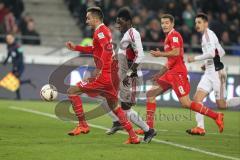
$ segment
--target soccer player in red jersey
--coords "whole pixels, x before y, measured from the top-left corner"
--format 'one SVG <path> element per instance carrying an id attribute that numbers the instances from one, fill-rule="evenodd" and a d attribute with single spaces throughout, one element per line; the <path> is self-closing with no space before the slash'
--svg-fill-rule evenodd
<path id="1" fill-rule="evenodd" d="M 73 108 L 79 121 L 79 123 L 77 127 L 68 134 L 73 136 L 78 135 L 82 133 L 85 134 L 89 132 L 89 127 L 85 119 L 81 99 L 79 95 L 85 93 L 91 96 L 97 96 L 99 95 L 106 98 L 108 105 L 118 117 L 119 121 L 123 127 L 128 133 L 129 137 L 126 143 L 136 144 L 141 142 L 140 141 L 135 133 L 131 124 L 128 120 L 124 112 L 121 107 L 117 107 L 118 103 L 118 84 L 115 83 L 117 78 L 117 73 L 114 77 L 113 71 L 117 69 L 111 67 L 118 67 L 114 65 L 113 56 L 114 52 L 112 46 L 112 36 L 110 31 L 103 23 L 103 13 L 99 7 L 92 7 L 87 10 L 86 22 L 91 28 L 95 30 L 93 37 L 93 46 L 83 47 L 75 44 L 71 42 L 67 42 L 66 45 L 70 50 L 83 52 L 88 53 L 92 53 L 96 67 L 97 73 L 95 78 L 90 81 L 86 82 L 81 82 L 77 83 L 77 86 L 71 86 L 68 90 L 68 96 L 73 105 Z"/>
<path id="2" fill-rule="evenodd" d="M 170 89 L 174 90 L 182 106 L 207 116 L 213 119 L 216 123 L 219 129 L 220 134 L 223 130 L 224 126 L 223 118 L 224 114 L 215 112 L 201 103 L 198 103 L 190 100 L 189 95 L 190 89 L 190 85 L 187 76 L 187 70 L 183 58 L 184 51 L 183 44 L 183 40 L 179 32 L 174 29 L 174 18 L 171 14 L 166 14 L 161 17 L 161 24 L 163 31 L 166 35 L 164 46 L 164 51 L 160 51 L 158 48 L 156 51 L 151 50 L 150 53 L 155 57 L 165 57 L 168 59 L 164 69 L 154 78 L 157 85 L 153 86 L 147 93 L 147 102 L 146 106 L 147 114 L 146 121 L 150 128 L 154 128 L 154 115 L 156 108 L 156 97 L 161 94 Z M 142 133 L 142 130 L 135 131 L 140 134 Z"/>

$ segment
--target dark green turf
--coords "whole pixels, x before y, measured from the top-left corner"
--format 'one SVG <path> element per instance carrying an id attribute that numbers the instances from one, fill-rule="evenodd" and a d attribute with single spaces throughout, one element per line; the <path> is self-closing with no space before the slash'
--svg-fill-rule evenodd
<path id="1" fill-rule="evenodd" d="M 55 103 L 51 103 L 35 101 L 12 101 L 0 100 L 0 160 L 12 160 L 16 159 L 29 160 L 55 160 L 71 160 L 79 159 L 90 160 L 94 159 L 135 160 L 167 159 L 171 160 L 208 159 L 224 159 L 201 153 L 164 144 L 155 142 L 149 144 L 131 145 L 127 145 L 121 144 L 127 139 L 127 135 L 119 134 L 111 136 L 105 135 L 105 130 L 95 128 L 91 128 L 91 132 L 87 135 L 83 135 L 72 137 L 65 134 L 76 125 L 71 122 L 67 122 L 40 115 L 11 109 L 10 106 L 35 110 L 47 113 L 54 113 Z M 195 125 L 194 118 L 194 114 L 185 109 L 175 108 L 159 108 L 157 112 L 156 128 L 159 130 L 156 139 L 172 142 L 183 145 L 200 149 L 211 152 L 233 157 L 240 158 L 240 112 L 224 111 L 225 115 L 225 129 L 223 134 L 219 134 L 215 123 L 210 119 L 206 118 L 206 127 L 208 134 L 202 137 L 186 135 L 185 130 Z M 108 116 L 103 116 L 88 122 L 93 124 L 107 127 L 111 127 L 111 120 Z M 135 109 L 144 117 L 145 115 L 145 107 L 136 107 Z M 88 104 L 83 106 L 87 110 L 94 108 L 97 104 Z M 159 117 L 167 114 L 168 118 L 164 117 Z"/>

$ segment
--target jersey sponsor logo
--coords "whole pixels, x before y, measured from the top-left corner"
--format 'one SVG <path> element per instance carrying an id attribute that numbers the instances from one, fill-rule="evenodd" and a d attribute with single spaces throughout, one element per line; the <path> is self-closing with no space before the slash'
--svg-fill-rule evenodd
<path id="1" fill-rule="evenodd" d="M 178 37 L 173 37 L 173 42 L 178 43 Z"/>
<path id="2" fill-rule="evenodd" d="M 98 32 L 98 37 L 99 39 L 103 39 L 105 37 L 103 33 L 104 32 L 100 32 L 99 34 Z"/>

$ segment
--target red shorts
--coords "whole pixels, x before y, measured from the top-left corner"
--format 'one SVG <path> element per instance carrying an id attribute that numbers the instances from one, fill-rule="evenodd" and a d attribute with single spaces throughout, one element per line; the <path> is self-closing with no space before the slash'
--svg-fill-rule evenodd
<path id="1" fill-rule="evenodd" d="M 84 82 L 81 81 L 77 83 L 77 85 L 81 90 L 81 91 L 85 93 L 89 96 L 92 97 L 101 96 L 106 98 L 107 99 L 119 100 L 118 99 L 119 81 L 117 63 L 117 61 L 115 61 L 112 63 L 111 74 L 104 74 L 96 79 L 94 78 L 89 78 L 88 81 Z"/>
<path id="2" fill-rule="evenodd" d="M 190 92 L 190 84 L 188 80 L 187 73 L 182 72 L 178 72 L 170 70 L 169 70 L 157 80 L 157 83 L 161 86 L 164 91 L 168 91 L 167 90 L 172 88 L 175 92 L 178 97 L 179 98 L 180 98 L 189 94 Z"/>

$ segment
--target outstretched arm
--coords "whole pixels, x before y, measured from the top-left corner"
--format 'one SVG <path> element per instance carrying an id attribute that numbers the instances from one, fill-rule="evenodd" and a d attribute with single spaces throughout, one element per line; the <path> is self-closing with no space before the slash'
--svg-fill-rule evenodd
<path id="1" fill-rule="evenodd" d="M 66 47 L 71 50 L 74 51 L 78 51 L 84 53 L 92 53 L 93 51 L 93 47 L 91 46 L 85 46 L 75 45 L 73 42 L 69 41 L 66 43 Z"/>

